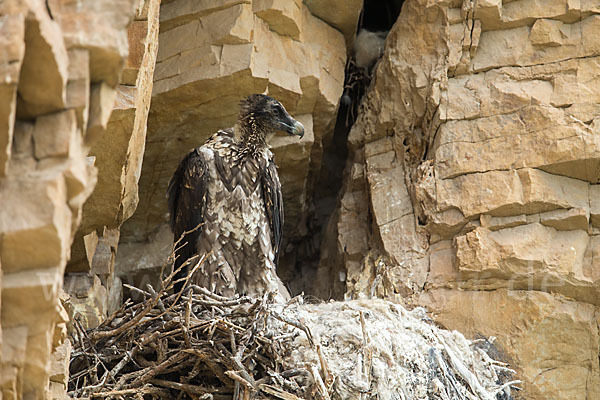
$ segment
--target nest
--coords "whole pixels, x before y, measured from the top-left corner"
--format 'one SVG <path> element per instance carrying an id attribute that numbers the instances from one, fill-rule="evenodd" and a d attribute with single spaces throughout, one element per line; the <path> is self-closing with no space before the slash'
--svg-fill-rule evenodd
<path id="1" fill-rule="evenodd" d="M 202 287 L 190 286 L 181 294 L 170 294 L 172 274 L 163 281 L 161 290 L 128 288 L 143 295 L 144 301 L 134 303 L 129 300 L 97 328 L 85 332 L 75 317 L 72 339 L 74 345 L 70 366 L 69 393 L 70 397 L 158 399 L 282 399 L 287 400 L 310 399 L 434 399 L 505 400 L 511 398 L 510 389 L 521 381 L 510 379 L 515 372 L 506 364 L 492 359 L 480 341 L 469 341 L 456 331 L 447 331 L 434 326 L 422 309 L 408 311 L 399 305 L 378 299 L 369 299 L 304 305 L 300 296 L 285 305 L 275 304 L 271 293 L 259 298 L 240 296 L 229 298 L 219 296 Z"/>
<path id="2" fill-rule="evenodd" d="M 70 397 L 158 399 L 247 399 L 275 398 L 292 400 L 306 397 L 310 388 L 307 370 L 286 370 L 283 366 L 283 358 L 289 351 L 291 342 L 301 331 L 310 336 L 309 330 L 298 321 L 289 320 L 278 312 L 282 306 L 274 304 L 272 295 L 256 298 L 246 296 L 229 298 L 217 295 L 204 288 L 192 285 L 180 294 L 170 294 L 172 274 L 162 284 L 163 290 L 155 291 L 149 284 L 146 291 L 128 285 L 129 289 L 143 295 L 145 300 L 135 304 L 128 300 L 98 327 L 86 332 L 75 317 L 72 339 L 74 345 L 70 365 L 69 393 Z M 280 335 L 271 328 L 274 320 L 294 328 Z"/>

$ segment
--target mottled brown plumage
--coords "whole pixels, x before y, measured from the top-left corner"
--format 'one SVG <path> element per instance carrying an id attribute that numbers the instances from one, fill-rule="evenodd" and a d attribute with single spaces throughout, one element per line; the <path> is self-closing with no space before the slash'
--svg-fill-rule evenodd
<path id="1" fill-rule="evenodd" d="M 230 296 L 235 293 L 261 295 L 268 291 L 278 291 L 280 300 L 290 296 L 277 276 L 275 270 L 282 237 L 283 211 L 281 187 L 272 154 L 267 145 L 267 138 L 274 132 L 279 130 L 302 137 L 305 130 L 300 123 L 291 118 L 280 103 L 266 95 L 250 95 L 242 104 L 236 127 L 218 131 L 203 145 L 193 150 L 184 157 L 169 183 L 167 194 L 172 229 L 175 241 L 183 237 L 176 251 L 175 269 L 180 267 L 193 255 L 207 256 L 206 260 L 190 280 L 194 283 L 206 287 L 218 294 Z M 186 276 L 188 268 L 184 266 L 178 276 Z"/>

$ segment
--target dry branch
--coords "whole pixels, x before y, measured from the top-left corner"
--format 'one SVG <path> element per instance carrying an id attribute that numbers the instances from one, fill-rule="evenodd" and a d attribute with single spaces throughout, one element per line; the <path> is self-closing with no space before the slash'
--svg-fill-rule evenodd
<path id="1" fill-rule="evenodd" d="M 263 298 L 239 297 L 227 298 L 212 293 L 204 288 L 191 285 L 182 293 L 175 295 L 167 292 L 172 286 L 174 273 L 165 278 L 159 291 L 149 286 L 145 289 L 129 288 L 144 295 L 144 300 L 136 305 L 128 301 L 97 328 L 87 332 L 79 327 L 72 339 L 75 345 L 70 365 L 71 379 L 69 385 L 70 396 L 79 397 L 104 398 L 130 398 L 138 394 L 159 398 L 197 399 L 210 394 L 213 399 L 230 398 L 237 392 L 245 398 L 304 398 L 309 388 L 298 385 L 293 377 L 285 378 L 278 373 L 283 369 L 281 356 L 297 335 L 295 326 L 309 334 L 308 329 L 300 322 L 280 315 L 269 302 L 270 295 Z M 271 332 L 274 317 L 293 325 L 285 332 Z M 292 394 L 288 388 L 296 388 Z M 198 261 L 193 268 L 200 267 Z"/>

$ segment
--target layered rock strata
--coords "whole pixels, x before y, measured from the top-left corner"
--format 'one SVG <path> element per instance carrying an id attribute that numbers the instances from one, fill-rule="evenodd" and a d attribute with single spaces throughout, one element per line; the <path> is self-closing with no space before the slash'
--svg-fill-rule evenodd
<path id="1" fill-rule="evenodd" d="M 89 151 L 104 140 L 116 97 L 122 96 L 118 83 L 124 66 L 136 68 L 126 61 L 128 53 L 127 28 L 137 9 L 143 9 L 144 2 L 125 0 L 72 2 L 59 0 L 41 1 L 37 0 L 15 1 L 0 2 L 0 67 L 2 71 L 0 118 L 0 261 L 1 288 L 0 329 L 0 397 L 7 399 L 65 398 L 70 347 L 66 339 L 68 315 L 59 300 L 63 285 L 63 278 L 75 232 L 82 219 L 82 210 L 97 181 L 105 179 L 104 166 L 99 157 L 90 156 Z M 141 91 L 151 83 L 148 76 L 134 84 L 126 70 L 125 76 Z M 144 112 L 141 101 L 130 106 Z M 144 122 L 140 120 L 140 127 L 133 134 L 141 135 Z M 125 177 L 136 175 L 133 171 Z"/>
<path id="2" fill-rule="evenodd" d="M 320 18 L 314 15 L 331 15 L 316 2 L 259 0 L 253 1 L 221 1 L 193 2 L 178 0 L 161 4 L 159 50 L 154 78 L 154 88 L 148 124 L 148 134 L 140 184 L 140 203 L 133 217 L 125 223 L 121 232 L 121 250 L 117 262 L 122 279 L 139 285 L 161 267 L 169 254 L 172 240 L 168 232 L 165 191 L 169 179 L 183 155 L 192 148 L 201 144 L 218 129 L 232 126 L 237 116 L 239 101 L 249 94 L 266 92 L 281 101 L 289 112 L 304 124 L 307 132 L 301 141 L 290 137 L 275 137 L 272 146 L 283 187 L 286 218 L 285 235 L 290 241 L 306 233 L 306 215 L 310 202 L 308 198 L 314 174 L 320 168 L 323 144 L 330 140 L 338 103 L 343 88 L 346 54 L 345 35 L 328 24 L 331 18 Z M 356 26 L 362 2 L 352 1 L 345 4 L 332 23 L 351 38 Z M 294 264 L 295 248 L 287 245 L 287 250 L 282 258 L 290 265 Z"/>
<path id="3" fill-rule="evenodd" d="M 472 336 L 492 336 L 525 381 L 522 396 L 528 399 L 580 399 L 600 397 L 598 310 L 600 283 L 598 199 L 600 178 L 599 86 L 600 10 L 596 3 L 563 1 L 544 4 L 534 1 L 436 3 L 406 0 L 400 18 L 388 36 L 385 53 L 374 73 L 374 79 L 349 138 L 350 152 L 339 208 L 328 229 L 335 235 L 322 254 L 320 282 L 336 282 L 338 292 L 350 297 L 375 295 L 429 307 L 441 324 Z"/>
<path id="4" fill-rule="evenodd" d="M 140 177 L 146 142 L 147 120 L 153 86 L 153 78 L 158 46 L 159 14 L 160 0 L 146 0 L 138 3 L 134 17 L 127 29 L 128 56 L 123 67 L 123 72 L 111 98 L 113 105 L 111 113 L 107 114 L 106 131 L 94 141 L 90 149 L 90 155 L 98 171 L 97 183 L 93 192 L 83 207 L 83 218 L 74 240 L 65 280 L 66 289 L 71 293 L 77 293 L 72 300 L 85 319 L 88 327 L 96 326 L 106 314 L 118 308 L 122 300 L 122 282 L 115 272 L 115 263 L 120 235 L 120 227 L 133 213 L 138 203 L 138 182 Z"/>

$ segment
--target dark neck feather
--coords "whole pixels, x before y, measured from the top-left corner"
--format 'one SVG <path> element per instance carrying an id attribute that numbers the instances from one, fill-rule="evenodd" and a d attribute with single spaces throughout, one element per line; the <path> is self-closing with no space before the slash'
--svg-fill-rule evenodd
<path id="1" fill-rule="evenodd" d="M 254 152 L 267 147 L 266 139 L 269 132 L 267 130 L 264 125 L 259 123 L 252 114 L 242 117 L 240 117 L 236 125 L 235 132 L 235 137 L 240 146 L 241 150 L 244 152 Z"/>

